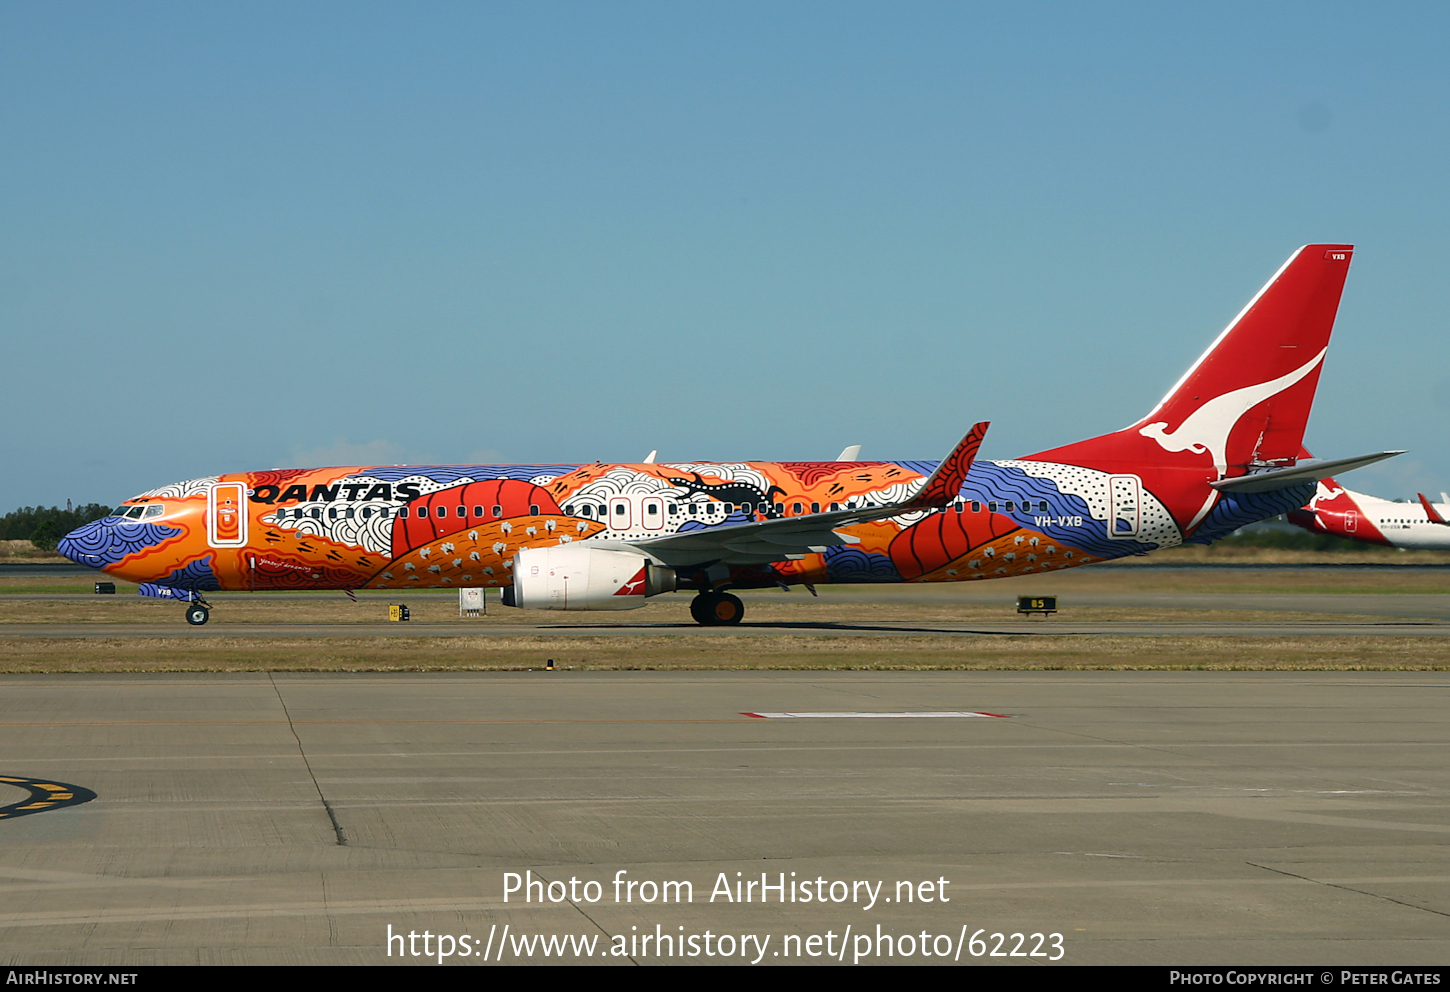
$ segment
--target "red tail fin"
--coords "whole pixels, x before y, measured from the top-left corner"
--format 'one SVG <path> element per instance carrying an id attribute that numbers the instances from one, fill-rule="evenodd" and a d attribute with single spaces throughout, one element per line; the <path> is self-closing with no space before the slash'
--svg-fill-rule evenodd
<path id="1" fill-rule="evenodd" d="M 1030 456 L 1034 460 L 1057 461 L 1110 471 L 1142 471 L 1151 466 L 1201 471 L 1210 479 L 1241 475 L 1251 467 L 1296 462 L 1352 253 L 1352 246 L 1319 244 L 1302 247 L 1278 271 L 1146 417 L 1122 431 Z"/>
<path id="2" fill-rule="evenodd" d="M 1367 516 L 1355 500 L 1353 495 L 1333 478 L 1321 479 L 1315 494 L 1306 506 L 1286 513 L 1289 522 L 1315 533 L 1385 545 L 1390 544 L 1371 517 Z M 1300 457 L 1309 457 L 1306 451 Z"/>

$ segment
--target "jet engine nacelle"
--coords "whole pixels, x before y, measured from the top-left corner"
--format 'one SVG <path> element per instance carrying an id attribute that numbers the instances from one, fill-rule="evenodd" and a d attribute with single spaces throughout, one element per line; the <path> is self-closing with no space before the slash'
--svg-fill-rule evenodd
<path id="1" fill-rule="evenodd" d="M 520 549 L 513 561 L 513 585 L 502 590 L 501 601 L 503 605 L 542 610 L 624 610 L 642 607 L 647 597 L 675 590 L 677 578 L 673 569 L 657 565 L 644 555 L 632 552 L 592 548 L 575 543 L 553 547 Z"/>

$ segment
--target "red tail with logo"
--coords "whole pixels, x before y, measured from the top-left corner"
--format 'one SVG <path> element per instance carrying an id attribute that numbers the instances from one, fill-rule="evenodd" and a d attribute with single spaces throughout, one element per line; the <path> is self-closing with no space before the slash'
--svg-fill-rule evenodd
<path id="1" fill-rule="evenodd" d="M 1202 511 L 1204 482 L 1238 476 L 1257 468 L 1296 463 L 1353 250 L 1352 246 L 1319 244 L 1300 248 L 1258 293 L 1154 409 L 1139 422 L 1114 433 L 1033 455 L 1029 459 L 1077 465 L 1107 472 L 1137 474 L 1166 503 L 1181 527 L 1190 528 Z"/>

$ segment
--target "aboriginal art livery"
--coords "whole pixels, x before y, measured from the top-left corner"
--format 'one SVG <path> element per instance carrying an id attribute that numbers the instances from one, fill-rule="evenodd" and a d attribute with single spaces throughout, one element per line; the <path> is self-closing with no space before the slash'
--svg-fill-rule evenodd
<path id="1" fill-rule="evenodd" d="M 1302 439 L 1352 253 L 1348 245 L 1310 245 L 1296 252 L 1147 416 L 1121 431 L 1013 460 L 977 459 L 987 424 L 976 424 L 944 461 L 712 462 L 474 466 L 360 466 L 237 473 L 183 482 L 144 493 L 60 542 L 68 558 L 143 584 L 142 593 L 186 600 L 189 621 L 206 622 L 205 593 L 215 590 L 499 588 L 505 605 L 544 609 L 613 610 L 636 608 L 663 591 L 694 590 L 691 612 L 703 624 L 738 623 L 744 607 L 730 589 L 834 583 L 974 581 L 1053 571 L 1188 543 L 1208 543 L 1246 524 L 1303 506 L 1322 478 L 1390 456 L 1387 452 L 1329 462 L 1301 461 Z"/>

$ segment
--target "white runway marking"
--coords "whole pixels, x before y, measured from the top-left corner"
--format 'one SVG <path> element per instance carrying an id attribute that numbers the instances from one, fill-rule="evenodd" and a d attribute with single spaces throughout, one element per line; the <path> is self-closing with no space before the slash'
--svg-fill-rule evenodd
<path id="1" fill-rule="evenodd" d="M 1005 715 L 986 712 L 954 711 L 926 712 L 865 712 L 849 711 L 843 712 L 826 711 L 822 712 L 745 712 L 741 715 L 765 719 L 843 718 L 876 719 L 909 718 L 1009 718 Z"/>

